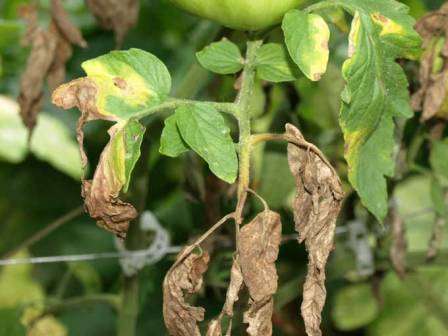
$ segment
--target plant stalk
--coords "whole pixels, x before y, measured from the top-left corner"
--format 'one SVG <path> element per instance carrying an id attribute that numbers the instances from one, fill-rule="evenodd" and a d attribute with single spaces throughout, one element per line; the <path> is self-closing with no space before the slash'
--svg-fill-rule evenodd
<path id="1" fill-rule="evenodd" d="M 238 195 L 238 202 L 236 212 L 236 221 L 238 227 L 242 222 L 242 214 L 247 195 L 247 189 L 249 188 L 250 176 L 250 164 L 251 142 L 251 127 L 250 106 L 251 98 L 253 93 L 255 78 L 255 70 L 256 52 L 262 44 L 262 40 L 257 40 L 253 41 L 248 41 L 244 68 L 241 77 L 241 86 L 236 100 L 237 112 L 236 116 L 238 120 L 239 132 L 239 171 L 237 197 Z"/>

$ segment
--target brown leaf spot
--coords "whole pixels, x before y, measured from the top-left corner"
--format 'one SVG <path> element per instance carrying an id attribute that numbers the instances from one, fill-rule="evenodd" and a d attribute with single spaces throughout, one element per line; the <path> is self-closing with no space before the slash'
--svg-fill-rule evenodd
<path id="1" fill-rule="evenodd" d="M 115 77 L 114 79 L 113 77 L 113 82 L 115 86 L 123 90 L 126 89 L 127 85 L 127 83 L 125 79 L 119 77 Z"/>
<path id="2" fill-rule="evenodd" d="M 168 272 L 165 278 L 163 286 L 163 296 L 164 300 L 163 307 L 163 313 L 165 324 L 171 336 L 200 336 L 200 332 L 197 323 L 204 319 L 204 309 L 201 307 L 195 307 L 190 305 L 186 302 L 185 295 L 197 293 L 201 288 L 203 280 L 203 274 L 207 269 L 209 260 L 209 256 L 206 252 L 199 255 L 195 254 L 191 254 L 180 263 L 176 263 Z M 182 252 L 178 254 L 178 259 L 184 257 Z"/>
<path id="3" fill-rule="evenodd" d="M 309 259 L 308 270 L 303 290 L 303 299 L 301 310 L 308 336 L 320 336 L 321 312 L 325 303 L 326 294 L 325 283 L 325 266 L 329 255 L 333 248 L 334 233 L 336 224 L 336 220 L 340 210 L 343 194 L 340 181 L 334 170 L 313 151 L 307 150 L 291 143 L 288 146 L 288 159 L 291 172 L 295 178 L 297 191 L 293 206 L 296 230 L 299 234 L 299 242 L 305 241 Z M 299 130 L 291 124 L 287 124 L 286 129 L 287 134 L 301 141 L 303 137 Z"/>

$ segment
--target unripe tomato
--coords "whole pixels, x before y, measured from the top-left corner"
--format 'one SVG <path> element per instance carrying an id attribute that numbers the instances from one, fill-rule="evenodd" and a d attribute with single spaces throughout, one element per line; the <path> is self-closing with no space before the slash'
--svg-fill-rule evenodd
<path id="1" fill-rule="evenodd" d="M 298 7 L 305 0 L 170 0 L 175 4 L 186 11 L 204 18 L 210 19 L 228 27 L 239 30 L 258 30 L 266 28 L 280 22 L 283 16 L 288 10 Z"/>

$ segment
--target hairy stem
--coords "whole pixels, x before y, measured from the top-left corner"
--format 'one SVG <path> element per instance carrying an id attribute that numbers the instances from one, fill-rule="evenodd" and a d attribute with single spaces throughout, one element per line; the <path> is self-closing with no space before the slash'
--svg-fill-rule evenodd
<path id="1" fill-rule="evenodd" d="M 241 77 L 241 87 L 236 100 L 238 125 L 239 125 L 239 175 L 237 197 L 238 195 L 238 201 L 235 219 L 238 226 L 242 223 L 242 214 L 247 195 L 247 191 L 249 187 L 250 175 L 251 132 L 250 107 L 250 102 L 253 91 L 255 78 L 255 63 L 256 51 L 262 44 L 262 40 L 258 40 L 254 41 L 248 41 L 247 46 L 245 65 Z"/>

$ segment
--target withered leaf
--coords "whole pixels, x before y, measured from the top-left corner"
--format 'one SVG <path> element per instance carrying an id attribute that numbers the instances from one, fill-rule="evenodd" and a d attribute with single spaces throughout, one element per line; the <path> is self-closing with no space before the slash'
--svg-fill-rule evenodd
<path id="1" fill-rule="evenodd" d="M 83 48 L 87 47 L 87 43 L 83 38 L 82 34 L 78 27 L 73 24 L 63 6 L 61 0 L 51 0 L 51 12 L 52 18 L 61 34 L 65 40 L 74 45 L 77 45 Z"/>
<path id="2" fill-rule="evenodd" d="M 448 17 L 448 4 L 444 4 L 438 11 L 430 12 L 419 20 L 415 27 L 424 40 L 423 46 L 425 50 L 420 61 L 419 79 L 420 83 L 420 89 L 412 96 L 412 105 L 415 110 L 422 110 L 421 122 L 437 117 L 448 119 L 448 111 L 445 106 L 447 98 L 448 72 L 448 64 L 447 60 L 448 54 Z"/>
<path id="3" fill-rule="evenodd" d="M 251 299 L 249 301 L 249 310 L 244 313 L 244 322 L 249 324 L 247 331 L 248 335 L 253 336 L 259 336 L 272 335 L 272 325 L 273 303 L 273 297 L 268 297 L 263 300 L 256 302 Z"/>
<path id="4" fill-rule="evenodd" d="M 209 259 L 208 253 L 204 252 L 200 255 L 192 253 L 180 262 L 178 261 L 184 257 L 180 251 L 177 261 L 169 271 L 165 277 L 163 287 L 163 314 L 165 323 L 170 336 L 200 336 L 200 332 L 197 323 L 203 320 L 205 311 L 202 307 L 195 307 L 188 304 L 185 299 L 186 294 L 193 294 L 199 291 L 202 285 L 203 279 L 203 273 L 207 270 Z"/>
<path id="5" fill-rule="evenodd" d="M 250 308 L 245 314 L 245 322 L 249 324 L 247 331 L 251 336 L 272 335 L 272 324 L 271 320 L 272 316 L 273 302 L 272 296 L 277 290 L 277 284 L 278 278 L 275 263 L 277 259 L 281 240 L 281 223 L 279 214 L 267 209 L 255 217 L 250 223 L 243 226 L 239 234 L 238 247 L 239 260 L 243 277 L 244 283 L 248 289 L 250 297 L 249 302 Z"/>
<path id="6" fill-rule="evenodd" d="M 233 308 L 236 301 L 238 301 L 238 295 L 243 285 L 243 277 L 237 256 L 233 262 L 231 270 L 230 278 L 230 282 L 227 290 L 225 303 L 222 311 L 220 315 L 209 323 L 206 336 L 222 336 L 222 329 L 221 325 L 224 314 L 230 318 L 229 326 L 227 328 L 226 336 L 231 334 L 232 321 L 231 319 L 233 316 Z"/>
<path id="7" fill-rule="evenodd" d="M 333 248 L 334 235 L 336 220 L 340 210 L 343 193 L 340 181 L 334 170 L 323 158 L 322 154 L 303 146 L 306 142 L 298 129 L 290 124 L 286 124 L 286 134 L 291 140 L 288 146 L 288 160 L 291 172 L 295 178 L 297 191 L 293 205 L 296 230 L 299 234 L 299 242 L 305 242 L 309 260 L 307 274 L 303 290 L 303 299 L 301 307 L 301 311 L 305 324 L 306 331 L 309 336 L 321 336 L 320 330 L 321 314 L 326 298 L 325 279 L 325 268 L 328 257 Z"/>
<path id="8" fill-rule="evenodd" d="M 47 74 L 47 80 L 50 90 L 53 90 L 62 83 L 64 82 L 66 73 L 66 65 L 67 61 L 71 58 L 72 54 L 72 47 L 70 43 L 63 37 L 57 29 L 53 23 L 51 27 L 57 37 L 57 43 L 56 48 L 53 55 L 53 60 Z"/>
<path id="9" fill-rule="evenodd" d="M 36 124 L 37 116 L 40 110 L 42 102 L 44 81 L 48 71 L 53 61 L 53 56 L 55 52 L 57 44 L 57 36 L 53 30 L 48 31 L 38 27 L 37 20 L 37 9 L 33 6 L 22 6 L 20 13 L 27 23 L 27 32 L 25 42 L 31 46 L 31 51 L 27 61 L 26 67 L 21 77 L 20 84 L 20 91 L 18 101 L 20 108 L 20 114 L 25 126 L 29 129 L 31 133 Z"/>
<path id="10" fill-rule="evenodd" d="M 63 109 L 68 109 L 76 107 L 81 111 L 81 116 L 78 120 L 77 131 L 77 138 L 80 148 L 83 168 L 85 169 L 88 161 L 83 147 L 84 138 L 83 127 L 86 122 L 91 120 L 102 119 L 115 121 L 114 117 L 100 114 L 96 106 L 97 88 L 95 84 L 91 79 L 84 77 L 85 78 L 80 78 L 60 86 L 52 93 L 52 103 Z"/>
<path id="11" fill-rule="evenodd" d="M 92 13 L 97 19 L 102 27 L 109 30 L 113 30 L 115 33 L 115 39 L 118 48 L 122 45 L 126 33 L 137 23 L 139 11 L 139 0 L 86 0 L 87 5 Z"/>

